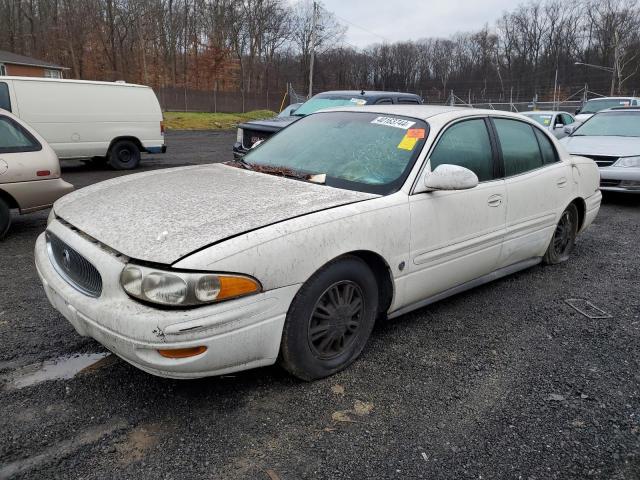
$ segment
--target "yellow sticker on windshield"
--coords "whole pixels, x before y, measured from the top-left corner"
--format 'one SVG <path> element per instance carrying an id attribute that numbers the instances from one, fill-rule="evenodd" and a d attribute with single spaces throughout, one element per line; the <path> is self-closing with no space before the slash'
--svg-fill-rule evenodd
<path id="1" fill-rule="evenodd" d="M 413 150 L 419 139 L 408 135 L 405 135 L 402 140 L 399 144 L 397 148 L 410 151 Z"/>

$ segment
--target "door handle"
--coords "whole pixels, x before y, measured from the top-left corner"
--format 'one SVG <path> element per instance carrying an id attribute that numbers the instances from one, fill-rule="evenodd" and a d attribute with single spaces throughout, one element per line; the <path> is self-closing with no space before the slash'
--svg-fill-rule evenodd
<path id="1" fill-rule="evenodd" d="M 558 187 L 563 188 L 567 183 L 567 179 L 566 177 L 562 177 L 558 179 L 557 182 Z"/>
<path id="2" fill-rule="evenodd" d="M 488 199 L 488 205 L 491 207 L 498 207 L 502 202 L 502 195 L 496 194 L 495 195 L 491 195 Z"/>

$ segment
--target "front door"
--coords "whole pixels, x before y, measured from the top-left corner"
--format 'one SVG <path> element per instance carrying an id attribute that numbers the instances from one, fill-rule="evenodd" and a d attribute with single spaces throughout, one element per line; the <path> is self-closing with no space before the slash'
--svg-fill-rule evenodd
<path id="1" fill-rule="evenodd" d="M 454 191 L 435 191 L 415 194 L 410 197 L 411 229 L 411 260 L 406 281 L 405 304 L 412 304 L 491 272 L 496 268 L 504 235 L 506 212 L 506 196 L 505 185 L 496 168 L 496 154 L 488 132 L 488 120 L 484 118 L 475 118 L 454 123 L 444 131 L 431 154 L 428 166 L 432 172 L 440 164 L 450 164 L 462 166 L 474 171 L 479 178 L 480 184 L 473 189 Z"/>

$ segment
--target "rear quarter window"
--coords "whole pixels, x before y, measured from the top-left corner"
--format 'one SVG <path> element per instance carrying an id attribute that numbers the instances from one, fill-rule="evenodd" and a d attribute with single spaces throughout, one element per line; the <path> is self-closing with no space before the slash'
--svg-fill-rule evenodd
<path id="1" fill-rule="evenodd" d="M 17 153 L 38 151 L 42 149 L 41 144 L 26 130 L 16 122 L 9 118 L 4 116 L 0 116 L 0 154 Z"/>

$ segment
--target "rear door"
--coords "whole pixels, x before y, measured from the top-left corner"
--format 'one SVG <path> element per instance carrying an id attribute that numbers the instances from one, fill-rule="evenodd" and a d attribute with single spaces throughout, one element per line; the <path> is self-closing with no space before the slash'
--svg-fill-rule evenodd
<path id="1" fill-rule="evenodd" d="M 553 143 L 543 131 L 525 122 L 510 118 L 493 118 L 492 121 L 504 166 L 506 193 L 506 234 L 499 263 L 500 268 L 542 256 L 548 245 L 560 214 L 569 202 L 571 193 L 571 178 L 570 165 L 561 161 Z"/>
<path id="2" fill-rule="evenodd" d="M 427 167 L 432 171 L 440 164 L 450 164 L 462 166 L 475 172 L 481 182 L 474 189 L 454 191 L 436 191 L 413 194 L 409 199 L 411 219 L 411 265 L 405 291 L 407 304 L 412 304 L 491 272 L 495 269 L 498 262 L 504 233 L 506 213 L 505 196 L 505 185 L 497 167 L 497 153 L 488 128 L 488 119 L 479 117 L 453 123 L 444 130 L 429 156 Z"/>

